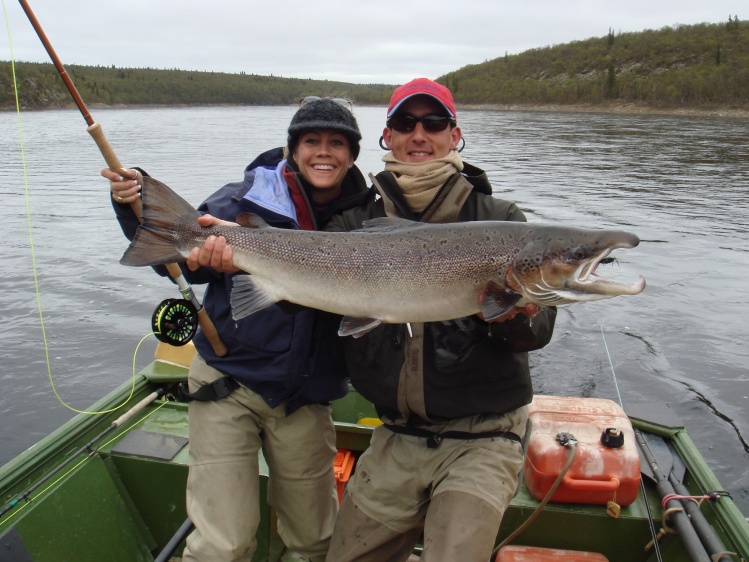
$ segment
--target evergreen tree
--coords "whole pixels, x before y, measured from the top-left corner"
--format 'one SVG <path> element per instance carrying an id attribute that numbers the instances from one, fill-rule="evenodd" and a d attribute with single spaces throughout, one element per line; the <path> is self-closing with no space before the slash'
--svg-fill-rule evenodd
<path id="1" fill-rule="evenodd" d="M 606 97 L 611 98 L 615 97 L 614 94 L 616 83 L 616 72 L 615 67 L 613 62 L 610 62 L 608 68 L 607 74 L 606 89 Z"/>

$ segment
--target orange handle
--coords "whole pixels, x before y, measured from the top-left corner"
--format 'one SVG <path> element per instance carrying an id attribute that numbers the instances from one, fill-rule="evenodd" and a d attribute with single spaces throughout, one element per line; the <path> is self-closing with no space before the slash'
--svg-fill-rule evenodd
<path id="1" fill-rule="evenodd" d="M 105 160 L 109 169 L 118 174 L 122 171 L 123 167 L 107 139 L 100 124 L 95 121 L 87 130 L 94 140 Z M 141 221 L 142 209 L 142 203 L 140 198 L 130 204 L 130 205 L 139 221 Z"/>
<path id="2" fill-rule="evenodd" d="M 580 491 L 609 491 L 614 492 L 618 490 L 621 482 L 616 478 L 612 478 L 608 481 L 596 480 L 574 479 L 567 474 L 566 473 L 562 480 L 568 489 Z"/>

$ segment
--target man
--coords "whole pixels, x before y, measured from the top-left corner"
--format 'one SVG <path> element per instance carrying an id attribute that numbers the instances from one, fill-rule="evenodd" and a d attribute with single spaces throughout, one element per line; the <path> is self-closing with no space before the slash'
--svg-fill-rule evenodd
<path id="1" fill-rule="evenodd" d="M 345 352 L 352 385 L 374 404 L 385 425 L 375 428 L 370 447 L 359 459 L 336 523 L 327 562 L 372 562 L 407 560 L 423 530 L 424 546 L 422 561 L 488 561 L 504 512 L 516 490 L 523 459 L 522 443 L 532 391 L 527 352 L 545 346 L 551 338 L 557 310 L 529 305 L 523 309 L 514 309 L 490 325 L 476 315 L 445 322 L 405 325 L 383 324 L 360 338 L 345 338 Z M 325 229 L 336 231 L 356 230 L 369 218 L 392 216 L 426 222 L 459 222 L 475 220 L 526 220 L 516 204 L 493 197 L 485 172 L 462 161 L 456 149 L 461 139 L 453 98 L 448 88 L 420 77 L 396 89 L 390 101 L 382 140 L 390 150 L 383 158 L 386 170 L 375 177 L 369 202 L 332 218 Z"/>

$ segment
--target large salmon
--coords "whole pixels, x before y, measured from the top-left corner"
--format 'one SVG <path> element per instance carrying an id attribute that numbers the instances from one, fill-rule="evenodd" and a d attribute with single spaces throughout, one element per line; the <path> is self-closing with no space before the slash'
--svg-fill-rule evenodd
<path id="1" fill-rule="evenodd" d="M 185 260 L 193 246 L 200 246 L 209 235 L 224 236 L 233 249 L 234 266 L 252 275 L 236 274 L 231 299 L 233 317 L 237 320 L 282 300 L 343 315 L 339 334 L 360 336 L 380 324 L 439 321 L 481 313 L 486 320 L 493 320 L 513 307 L 533 303 L 540 305 L 558 305 L 640 293 L 645 287 L 644 277 L 629 285 L 598 276 L 596 266 L 616 248 L 633 248 L 640 242 L 636 235 L 622 231 L 586 229 L 505 221 L 429 224 L 389 218 L 366 221 L 363 229 L 345 233 L 303 231 L 273 228 L 253 214 L 242 214 L 236 219 L 244 228 L 228 226 L 200 227 L 197 222 L 198 212 L 163 183 L 146 176 L 143 183 L 143 222 L 121 260 L 122 264 L 142 267 Z"/>

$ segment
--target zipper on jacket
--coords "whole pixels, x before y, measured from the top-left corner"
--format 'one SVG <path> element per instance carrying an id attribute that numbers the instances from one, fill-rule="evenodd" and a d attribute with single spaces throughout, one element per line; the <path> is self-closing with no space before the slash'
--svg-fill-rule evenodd
<path id="1" fill-rule="evenodd" d="M 399 199 L 392 194 L 387 188 L 387 183 L 379 182 L 375 176 L 370 173 L 370 178 L 375 186 L 379 189 L 381 193 L 385 193 L 392 204 L 399 212 L 401 217 L 420 222 L 423 217 L 429 209 L 441 195 L 448 185 L 460 172 L 456 172 L 447 178 L 438 190 L 433 198 L 423 211 L 417 214 L 413 212 L 410 208 L 405 208 Z M 393 180 L 397 185 L 397 180 L 393 174 Z"/>
<path id="2" fill-rule="evenodd" d="M 370 174 L 370 179 L 372 180 L 373 184 L 380 193 L 386 195 L 388 200 L 389 200 L 400 214 L 401 218 L 405 218 L 411 220 L 415 220 L 413 212 L 402 205 L 398 198 L 394 197 L 390 190 L 382 186 L 387 186 L 387 184 L 379 181 L 375 175 Z M 397 182 L 392 172 L 393 180 Z"/>
<path id="3" fill-rule="evenodd" d="M 421 220 L 425 215 L 430 208 L 439 197 L 446 187 L 449 182 L 460 172 L 456 172 L 456 174 L 449 176 L 438 190 L 433 198 L 429 203 L 423 210 L 423 211 L 416 216 L 419 222 L 421 222 Z"/>

